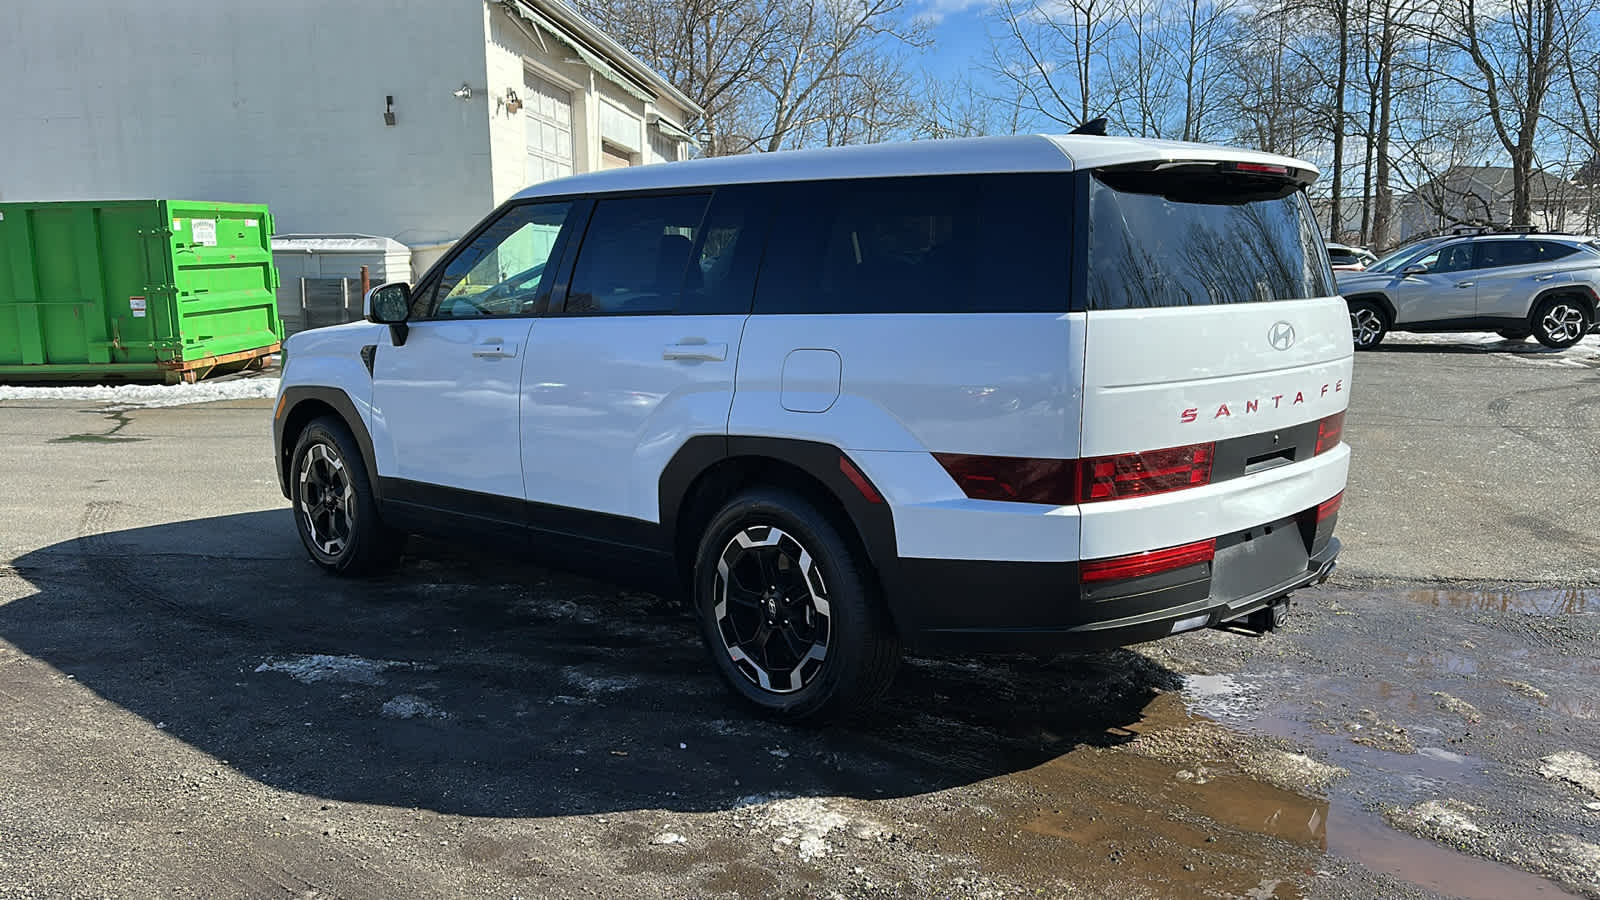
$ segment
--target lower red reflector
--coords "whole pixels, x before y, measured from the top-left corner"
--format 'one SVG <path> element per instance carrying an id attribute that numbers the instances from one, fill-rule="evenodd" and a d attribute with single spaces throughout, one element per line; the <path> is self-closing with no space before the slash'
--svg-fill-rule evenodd
<path id="1" fill-rule="evenodd" d="M 1080 565 L 1080 580 L 1084 582 L 1094 582 L 1138 577 L 1173 570 L 1214 560 L 1216 542 L 1214 538 L 1170 548 L 1125 556 L 1086 561 Z"/>
<path id="2" fill-rule="evenodd" d="M 882 497 L 859 469 L 846 457 L 841 455 L 839 462 L 839 467 L 842 473 L 863 496 L 869 503 L 881 505 L 884 501 Z"/>
<path id="3" fill-rule="evenodd" d="M 1316 509 L 1316 517 L 1315 521 L 1319 524 L 1337 514 L 1342 504 L 1343 491 L 1328 500 L 1320 504 Z"/>

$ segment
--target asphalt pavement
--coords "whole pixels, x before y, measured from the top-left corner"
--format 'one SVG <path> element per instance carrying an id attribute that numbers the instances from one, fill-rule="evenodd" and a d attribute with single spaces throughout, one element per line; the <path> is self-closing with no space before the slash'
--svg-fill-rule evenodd
<path id="1" fill-rule="evenodd" d="M 1214 630 L 1131 649 L 1044 659 L 912 658 L 872 721 L 817 731 L 751 719 L 718 684 L 682 608 L 669 601 L 440 545 L 419 543 L 398 574 L 366 583 L 326 578 L 305 559 L 272 472 L 268 400 L 120 411 L 90 401 L 0 401 L 0 891 L 0 896 L 1005 897 L 1600 897 L 1600 603 L 1589 470 L 1596 464 L 1597 361 L 1589 350 L 1543 353 L 1527 347 L 1407 344 L 1359 356 L 1346 436 L 1356 455 L 1338 530 L 1347 550 L 1333 583 L 1300 594 L 1288 628 L 1261 638 Z"/>

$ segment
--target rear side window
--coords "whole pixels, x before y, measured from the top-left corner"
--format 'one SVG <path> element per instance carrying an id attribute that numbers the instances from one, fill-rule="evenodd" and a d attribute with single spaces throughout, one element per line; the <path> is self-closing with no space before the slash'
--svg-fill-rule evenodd
<path id="1" fill-rule="evenodd" d="M 1322 239 L 1304 194 L 1287 185 L 1236 185 L 1226 179 L 1138 173 L 1107 173 L 1089 178 L 1088 305 L 1090 310 L 1212 305 L 1324 297 L 1334 293 Z"/>
<path id="2" fill-rule="evenodd" d="M 1556 260 L 1577 252 L 1575 247 L 1554 242 L 1521 240 L 1503 241 L 1484 241 L 1477 244 L 1479 256 L 1477 268 L 1489 268 L 1527 265 Z"/>
<path id="3" fill-rule="evenodd" d="M 675 312 L 710 196 L 698 195 L 624 197 L 597 201 L 581 246 L 563 309 L 570 314 L 640 314 Z"/>
<path id="4" fill-rule="evenodd" d="M 1069 176 L 1053 175 L 915 177 L 794 184 L 783 186 L 781 209 L 772 226 L 757 289 L 755 312 L 766 314 L 1061 312 L 1067 311 L 1072 184 Z"/>

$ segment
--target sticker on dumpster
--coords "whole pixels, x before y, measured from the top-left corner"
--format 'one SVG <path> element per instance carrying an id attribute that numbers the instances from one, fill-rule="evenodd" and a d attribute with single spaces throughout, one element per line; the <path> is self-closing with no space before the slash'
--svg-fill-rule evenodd
<path id="1" fill-rule="evenodd" d="M 255 220 L 245 220 L 245 226 L 253 228 L 259 227 L 259 223 Z"/>
<path id="2" fill-rule="evenodd" d="M 180 230 L 182 227 L 182 218 L 174 218 L 172 221 L 172 227 L 174 231 Z"/>
<path id="3" fill-rule="evenodd" d="M 141 318 L 146 316 L 146 297 L 140 296 L 130 296 L 129 300 L 130 308 L 133 317 Z"/>
<path id="4" fill-rule="evenodd" d="M 198 245 L 211 246 L 217 246 L 217 224 L 215 219 L 197 219 L 192 220 L 193 242 Z"/>

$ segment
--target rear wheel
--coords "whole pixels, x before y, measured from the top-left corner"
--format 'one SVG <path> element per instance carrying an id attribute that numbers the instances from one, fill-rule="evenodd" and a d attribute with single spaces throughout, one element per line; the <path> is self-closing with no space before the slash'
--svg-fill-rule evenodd
<path id="1" fill-rule="evenodd" d="M 405 536 L 386 527 L 381 521 L 368 474 L 358 448 L 346 424 L 333 416 L 314 419 L 300 434 L 292 459 L 290 477 L 291 498 L 298 532 L 313 560 L 327 571 L 343 575 L 375 574 L 393 566 L 403 553 Z"/>
<path id="2" fill-rule="evenodd" d="M 1534 336 L 1545 346 L 1555 349 L 1565 349 L 1578 343 L 1589 332 L 1590 318 L 1586 307 L 1575 299 L 1563 296 L 1554 296 L 1541 301 L 1535 309 L 1532 320 Z"/>
<path id="3" fill-rule="evenodd" d="M 712 519 L 700 543 L 694 573 L 694 604 L 705 644 L 726 684 L 737 694 L 767 714 L 790 721 L 820 720 L 854 712 L 874 702 L 887 688 L 898 665 L 900 649 L 862 556 L 828 518 L 802 496 L 783 489 L 754 489 L 734 497 Z"/>
<path id="4" fill-rule="evenodd" d="M 1353 341 L 1356 349 L 1370 349 L 1379 345 L 1387 333 L 1389 325 L 1385 311 L 1376 303 L 1369 300 L 1357 300 L 1349 303 L 1349 310 Z"/>

